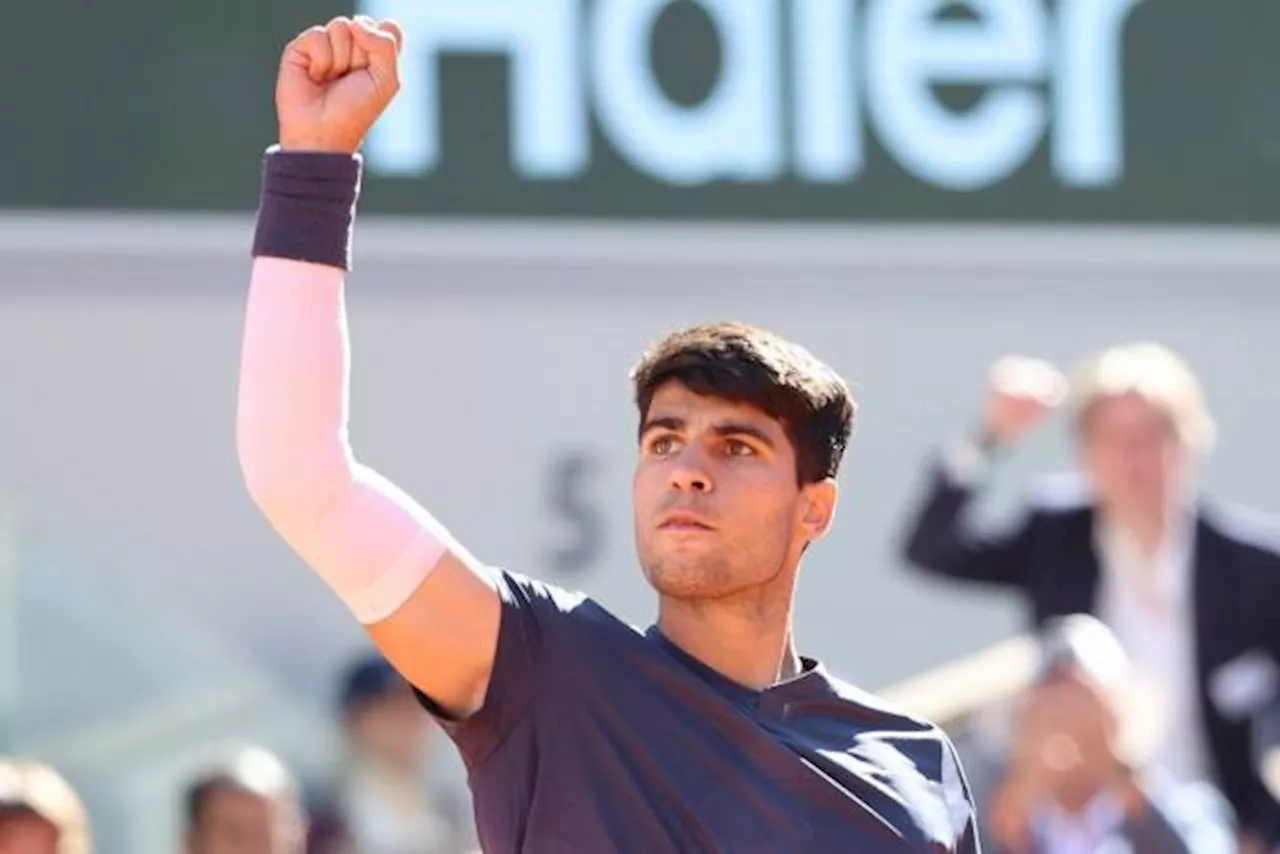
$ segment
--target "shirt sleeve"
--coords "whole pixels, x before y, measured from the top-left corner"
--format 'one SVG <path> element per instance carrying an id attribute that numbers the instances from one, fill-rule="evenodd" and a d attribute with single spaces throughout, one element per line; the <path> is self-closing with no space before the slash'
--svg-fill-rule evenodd
<path id="1" fill-rule="evenodd" d="M 280 536 L 332 588 L 363 624 L 375 623 L 399 609 L 447 551 L 463 551 L 442 523 L 387 478 L 359 462 L 349 442 L 349 348 L 342 270 L 326 265 L 262 256 L 254 261 L 244 332 L 237 417 L 237 446 L 244 478 L 251 496 Z"/>
<path id="2" fill-rule="evenodd" d="M 470 766 L 478 765 L 501 743 L 527 714 L 541 692 L 554 677 L 553 664 L 561 660 L 578 631 L 585 623 L 577 612 L 587 598 L 506 570 L 490 569 L 501 603 L 499 636 L 488 687 L 481 708 L 463 720 L 453 718 L 434 701 L 420 691 L 416 692 L 420 701 L 456 744 L 465 762 Z"/>

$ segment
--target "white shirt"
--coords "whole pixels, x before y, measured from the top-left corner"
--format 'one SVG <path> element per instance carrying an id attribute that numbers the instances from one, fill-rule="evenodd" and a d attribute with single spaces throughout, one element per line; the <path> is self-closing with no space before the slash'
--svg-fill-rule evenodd
<path id="1" fill-rule="evenodd" d="M 1177 515 L 1178 520 L 1152 559 L 1144 558 L 1130 534 L 1099 521 L 1094 539 L 1101 570 L 1097 617 L 1110 628 L 1129 656 L 1136 675 L 1159 690 L 1168 716 L 1154 761 L 1180 783 L 1212 779 L 1213 770 L 1205 742 L 1197 683 L 1193 588 L 1194 520 L 1189 512 Z"/>
<path id="2" fill-rule="evenodd" d="M 1108 791 L 1095 796 L 1078 815 L 1070 816 L 1054 803 L 1046 802 L 1037 812 L 1033 821 L 1033 827 L 1037 842 L 1037 854 L 1108 854 L 1125 850 L 1120 843 L 1119 833 L 1124 825 L 1124 808 L 1116 796 Z"/>

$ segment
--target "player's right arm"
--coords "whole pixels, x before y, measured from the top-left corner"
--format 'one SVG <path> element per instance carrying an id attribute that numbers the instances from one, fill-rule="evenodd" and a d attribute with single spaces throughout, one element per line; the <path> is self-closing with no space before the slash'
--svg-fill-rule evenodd
<path id="1" fill-rule="evenodd" d="M 237 446 L 248 493 L 281 537 L 318 573 L 362 622 L 379 648 L 406 678 L 452 716 L 465 718 L 483 705 L 498 644 L 501 604 L 494 579 L 430 514 L 396 486 L 354 458 L 347 432 L 349 353 L 344 298 L 349 236 L 361 165 L 355 151 L 398 88 L 397 65 L 402 36 L 395 24 L 341 18 L 302 33 L 284 51 L 276 93 L 281 144 L 267 156 L 243 342 L 237 418 Z"/>

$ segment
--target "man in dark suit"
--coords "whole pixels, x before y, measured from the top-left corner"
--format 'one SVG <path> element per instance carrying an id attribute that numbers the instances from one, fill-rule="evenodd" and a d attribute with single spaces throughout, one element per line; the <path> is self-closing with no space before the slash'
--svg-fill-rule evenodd
<path id="1" fill-rule="evenodd" d="M 1159 761 L 1176 779 L 1216 781 L 1238 815 L 1244 851 L 1280 850 L 1280 805 L 1259 777 L 1253 719 L 1276 699 L 1280 670 L 1280 532 L 1249 512 L 1210 506 L 1193 487 L 1196 460 L 1212 446 L 1213 425 L 1194 374 L 1180 357 L 1153 343 L 1115 347 L 1086 363 L 1071 383 L 1046 362 L 1016 357 L 997 362 L 979 435 L 947 452 L 934 468 L 931 485 L 906 537 L 905 554 L 911 564 L 938 575 L 1018 590 L 1025 597 L 1034 627 L 1055 616 L 1092 612 L 1113 630 L 1141 675 L 1159 686 L 1169 707 Z M 966 513 L 998 454 L 1037 425 L 1067 396 L 1071 394 L 1082 473 L 1081 488 L 1045 490 L 1028 503 L 1018 523 L 1000 530 L 978 526 Z"/>

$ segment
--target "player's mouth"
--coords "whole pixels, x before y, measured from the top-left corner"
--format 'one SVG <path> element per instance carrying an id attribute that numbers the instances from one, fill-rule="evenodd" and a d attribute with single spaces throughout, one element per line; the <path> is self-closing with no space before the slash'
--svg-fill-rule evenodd
<path id="1" fill-rule="evenodd" d="M 684 511 L 677 511 L 663 516 L 658 529 L 676 531 L 709 531 L 714 530 L 713 526 L 703 517 L 695 513 Z"/>

